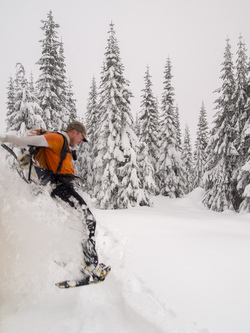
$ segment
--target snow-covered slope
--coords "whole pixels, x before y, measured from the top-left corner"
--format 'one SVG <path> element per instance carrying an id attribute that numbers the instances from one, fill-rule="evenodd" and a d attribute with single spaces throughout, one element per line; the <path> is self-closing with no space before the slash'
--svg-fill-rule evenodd
<path id="1" fill-rule="evenodd" d="M 237 332 L 248 333 L 250 329 L 250 270 L 249 265 L 250 243 L 250 214 L 241 216 L 229 211 L 221 214 L 205 210 L 200 203 L 202 192 L 199 188 L 186 198 L 175 200 L 157 196 L 153 208 L 144 207 L 125 210 L 97 210 L 91 207 L 97 219 L 97 245 L 100 261 L 112 265 L 112 270 L 106 281 L 101 284 L 67 290 L 58 289 L 54 284 L 62 280 L 79 276 L 79 264 L 81 260 L 81 239 L 86 236 L 86 231 L 79 212 L 51 199 L 46 188 L 37 194 L 37 189 L 23 182 L 16 173 L 8 168 L 3 158 L 5 153 L 0 147 L 0 207 L 1 211 L 0 238 L 0 276 L 1 280 L 0 295 L 0 333 L 100 333 L 104 332 L 147 333 L 167 332 L 172 333 L 232 333 Z M 67 263 L 65 267 L 58 266 L 59 262 Z M 86 199 L 92 207 L 91 201 Z"/>

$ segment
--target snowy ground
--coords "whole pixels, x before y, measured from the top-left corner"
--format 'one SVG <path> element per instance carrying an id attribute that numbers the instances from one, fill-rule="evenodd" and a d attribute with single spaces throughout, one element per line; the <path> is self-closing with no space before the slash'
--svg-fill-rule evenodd
<path id="1" fill-rule="evenodd" d="M 78 212 L 51 199 L 46 189 L 35 197 L 35 189 L 23 182 L 17 174 L 9 169 L 3 159 L 5 152 L 0 148 L 1 157 L 0 164 L 0 229 L 0 276 L 1 280 L 0 295 L 0 333 L 118 333 L 186 333 L 250 333 L 250 327 L 250 214 L 240 215 L 230 211 L 217 213 L 206 210 L 201 204 L 202 190 L 198 189 L 185 198 L 176 200 L 156 196 L 153 208 L 136 208 L 125 210 L 107 211 L 92 209 L 98 221 L 97 232 L 97 243 L 100 261 L 112 265 L 112 270 L 106 281 L 101 284 L 67 290 L 62 290 L 54 286 L 56 282 L 77 276 L 81 259 L 80 242 L 86 233 Z M 62 267 L 54 262 L 66 261 L 66 267 Z"/>

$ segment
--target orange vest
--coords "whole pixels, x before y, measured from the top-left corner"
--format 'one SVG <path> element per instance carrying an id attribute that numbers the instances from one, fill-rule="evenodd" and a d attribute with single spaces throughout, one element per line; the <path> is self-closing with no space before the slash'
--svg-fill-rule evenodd
<path id="1" fill-rule="evenodd" d="M 35 160 L 41 168 L 48 169 L 55 173 L 57 169 L 61 159 L 61 153 L 64 142 L 62 135 L 57 133 L 49 133 L 44 135 L 48 143 L 49 147 L 40 148 L 38 153 L 34 157 Z M 72 160 L 72 156 L 68 151 L 66 157 L 63 162 L 61 169 L 57 174 L 75 174 L 75 171 L 73 167 Z"/>

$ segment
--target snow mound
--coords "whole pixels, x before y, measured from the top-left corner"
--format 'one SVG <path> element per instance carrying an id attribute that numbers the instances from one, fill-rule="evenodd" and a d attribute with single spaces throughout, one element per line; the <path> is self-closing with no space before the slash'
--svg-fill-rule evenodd
<path id="1" fill-rule="evenodd" d="M 1 306 L 0 311 L 2 332 L 9 333 L 42 333 L 47 332 L 64 333 L 86 333 L 115 332 L 134 333 L 138 332 L 153 333 L 167 332 L 167 328 L 172 326 L 171 333 L 179 332 L 180 323 L 173 312 L 166 309 L 164 305 L 155 298 L 152 291 L 145 287 L 143 281 L 134 275 L 127 265 L 130 259 L 129 245 L 126 238 L 113 228 L 107 227 L 100 222 L 97 227 L 97 246 L 100 260 L 112 266 L 112 270 L 105 282 L 94 286 L 89 286 L 66 290 L 62 290 L 56 287 L 54 283 L 67 279 L 72 279 L 80 277 L 81 249 L 81 241 L 87 234 L 81 213 L 50 197 L 48 189 L 26 184 L 15 171 L 8 168 L 5 161 L 0 160 L 0 184 L 1 230 L 0 234 L 1 290 L 0 288 Z"/>
<path id="2" fill-rule="evenodd" d="M 192 192 L 187 195 L 188 198 L 194 202 L 202 202 L 202 201 L 204 194 L 204 189 L 203 189 L 199 187 L 199 188 L 194 189 Z"/>

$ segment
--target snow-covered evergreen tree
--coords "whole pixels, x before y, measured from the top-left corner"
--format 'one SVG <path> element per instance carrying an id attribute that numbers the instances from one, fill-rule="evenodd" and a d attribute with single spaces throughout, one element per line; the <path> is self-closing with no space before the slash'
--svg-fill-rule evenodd
<path id="1" fill-rule="evenodd" d="M 137 112 L 136 114 L 134 126 L 135 132 L 138 138 L 140 135 L 140 128 L 139 115 Z"/>
<path id="2" fill-rule="evenodd" d="M 149 67 L 147 66 L 146 72 L 144 77 L 145 81 L 145 88 L 141 91 L 143 91 L 141 106 L 139 121 L 139 126 L 140 130 L 139 137 L 140 142 L 146 143 L 148 147 L 149 159 L 156 173 L 157 168 L 158 154 L 158 150 L 159 146 L 158 142 L 159 118 L 156 99 L 153 94 L 152 87 L 151 77 L 149 71 Z"/>
<path id="3" fill-rule="evenodd" d="M 99 122 L 98 111 L 98 94 L 96 80 L 94 76 L 91 83 L 91 84 L 86 110 L 84 124 L 85 122 L 87 133 L 88 139 L 88 143 L 82 145 L 79 151 L 79 155 L 80 163 L 81 167 L 79 171 L 81 178 L 84 180 L 83 185 L 84 190 L 91 195 L 93 194 L 94 183 L 93 174 L 93 167 L 96 153 L 95 152 L 98 135 Z"/>
<path id="4" fill-rule="evenodd" d="M 250 93 L 247 93 L 248 98 L 246 106 L 247 117 L 241 136 L 241 141 L 240 152 L 244 158 L 242 161 L 242 165 L 238 173 L 237 182 L 237 190 L 241 192 L 242 201 L 238 210 L 242 213 L 250 213 Z M 249 81 L 248 84 L 249 87 Z"/>
<path id="5" fill-rule="evenodd" d="M 193 159 L 191 142 L 190 135 L 190 131 L 188 125 L 186 124 L 185 128 L 183 144 L 182 150 L 183 174 L 185 185 L 184 193 L 186 194 L 190 193 L 193 189 L 193 178 L 194 174 L 193 165 Z"/>
<path id="6" fill-rule="evenodd" d="M 176 135 L 178 147 L 180 150 L 182 147 L 181 131 L 180 120 L 179 108 L 178 105 L 176 105 L 175 110 L 175 117 L 176 129 L 177 137 Z"/>
<path id="7" fill-rule="evenodd" d="M 158 185 L 161 194 L 173 198 L 182 196 L 184 192 L 184 185 L 182 175 L 182 169 L 181 154 L 178 145 L 177 135 L 176 116 L 174 106 L 174 89 L 172 86 L 172 75 L 171 70 L 172 68 L 170 59 L 168 58 L 165 68 L 164 75 L 164 89 L 162 97 L 161 132 L 160 138 L 160 153 L 158 165 Z"/>
<path id="8" fill-rule="evenodd" d="M 206 149 L 208 142 L 208 128 L 207 115 L 205 107 L 204 102 L 202 102 L 197 128 L 197 132 L 196 133 L 197 135 L 195 143 L 194 160 L 194 188 L 199 187 L 203 187 L 203 178 L 205 170 L 205 166 L 207 162 L 207 154 Z"/>
<path id="9" fill-rule="evenodd" d="M 69 78 L 68 81 L 66 88 L 66 107 L 68 111 L 67 112 L 69 113 L 69 117 L 68 122 L 72 122 L 72 121 L 76 120 L 77 116 L 76 101 L 75 97 L 74 99 L 73 85 L 71 80 Z"/>
<path id="10" fill-rule="evenodd" d="M 121 128 L 121 149 L 124 159 L 121 164 L 118 170 L 118 175 L 121 183 L 119 191 L 118 200 L 118 204 L 119 208 L 127 208 L 130 206 L 143 205 L 147 205 L 142 197 L 140 187 L 138 172 L 137 157 L 137 153 L 138 139 L 134 131 L 132 113 L 131 115 L 129 104 L 127 104 L 127 108 L 122 109 Z M 125 99 L 128 103 L 130 92 L 123 91 L 123 95 Z M 142 190 L 146 191 L 145 189 Z"/>
<path id="11" fill-rule="evenodd" d="M 100 207 L 105 209 L 110 208 L 126 208 L 133 205 L 140 204 L 139 199 L 139 180 L 137 174 L 136 149 L 137 138 L 134 132 L 133 125 L 133 120 L 130 109 L 130 99 L 132 95 L 129 89 L 129 82 L 124 78 L 123 74 L 124 68 L 121 62 L 119 48 L 114 29 L 114 25 L 111 22 L 107 47 L 105 54 L 105 59 L 101 76 L 99 110 L 99 119 L 100 123 L 98 131 L 97 150 L 97 154 L 95 157 L 94 167 L 95 175 L 94 174 L 95 183 L 94 194 L 98 201 Z"/>
<path id="12" fill-rule="evenodd" d="M 156 186 L 154 178 L 155 172 L 155 171 L 150 160 L 150 155 L 148 151 L 148 147 L 146 143 L 144 142 L 140 142 L 137 151 L 137 161 L 139 170 L 138 175 L 139 175 L 140 193 L 140 201 L 139 199 L 140 205 L 152 206 L 152 197 L 156 192 Z"/>
<path id="13" fill-rule="evenodd" d="M 38 62 L 41 73 L 37 82 L 38 94 L 40 105 L 44 112 L 43 117 L 47 130 L 60 130 L 62 126 L 62 122 L 61 119 L 63 118 L 61 102 L 61 84 L 63 67 L 62 69 L 62 58 L 59 57 L 59 52 L 60 42 L 58 41 L 57 30 L 60 26 L 55 23 L 51 10 L 47 16 L 47 21 L 42 21 L 43 25 L 41 29 L 44 31 L 45 38 L 40 41 L 42 44 L 42 56 Z"/>
<path id="14" fill-rule="evenodd" d="M 238 181 L 237 186 L 237 190 L 242 192 L 241 193 L 241 197 L 242 199 L 239 207 L 239 211 L 242 213 L 249 213 L 250 211 L 250 156 L 250 125 L 249 125 L 245 132 L 247 146 L 248 148 L 246 154 L 246 161 L 240 169 L 238 174 L 237 181 Z"/>
<path id="15" fill-rule="evenodd" d="M 33 73 L 31 73 L 30 76 L 30 80 L 28 84 L 29 84 L 29 91 L 34 95 L 36 95 L 35 85 L 33 75 Z"/>
<path id="16" fill-rule="evenodd" d="M 222 211 L 231 208 L 233 195 L 232 190 L 232 185 L 231 181 L 233 172 L 238 154 L 234 144 L 236 137 L 235 125 L 233 121 L 235 110 L 235 100 L 234 96 L 235 86 L 231 48 L 228 38 L 224 54 L 224 60 L 221 72 L 222 85 L 221 89 L 217 90 L 220 94 L 219 98 L 216 101 L 217 105 L 216 106 L 217 112 L 213 122 L 213 126 L 207 148 L 208 156 L 206 170 L 204 177 L 205 194 L 202 202 L 209 208 L 216 211 Z"/>
<path id="17" fill-rule="evenodd" d="M 6 123 L 6 130 L 9 131 L 13 123 L 13 119 L 15 116 L 15 93 L 14 82 L 12 77 L 11 76 L 8 82 L 7 93 L 7 104 Z"/>
<path id="18" fill-rule="evenodd" d="M 29 130 L 36 127 L 41 128 L 45 126 L 45 125 L 41 117 L 41 113 L 42 111 L 39 105 L 36 97 L 30 92 L 28 82 L 25 76 L 25 72 L 24 68 L 22 64 L 18 63 L 16 67 L 17 70 L 14 89 L 15 91 L 14 102 L 15 100 L 14 109 L 11 115 L 7 114 L 8 120 L 8 130 L 15 131 L 20 135 L 24 135 Z"/>
<path id="19" fill-rule="evenodd" d="M 249 150 L 250 136 L 249 132 L 250 122 L 250 100 L 246 89 L 249 83 L 249 67 L 248 58 L 246 54 L 246 47 L 241 36 L 240 35 L 238 46 L 236 65 L 236 75 L 235 104 L 235 113 L 232 121 L 233 125 L 236 130 L 235 145 L 239 154 L 233 177 L 234 193 L 234 198 L 233 203 L 236 210 L 240 209 L 242 211 L 250 211 L 250 198 L 249 189 L 250 185 L 249 162 Z"/>
<path id="20" fill-rule="evenodd" d="M 66 78 L 66 69 L 64 51 L 64 46 L 62 40 L 59 44 L 58 53 L 58 70 L 57 91 L 59 98 L 61 111 L 60 109 L 60 114 L 61 118 L 59 123 L 58 121 L 58 128 L 61 129 L 66 126 L 62 125 L 64 124 L 68 124 L 72 119 L 71 114 L 76 111 L 75 105 L 72 104 L 75 102 L 74 99 L 70 99 L 71 105 L 68 104 L 69 94 L 72 94 L 71 96 L 73 96 L 72 90 L 70 92 L 69 89 L 72 89 L 72 83 L 68 83 L 68 81 Z M 73 106 L 74 108 L 72 111 L 69 106 Z M 75 117 L 74 120 L 76 119 Z"/>

